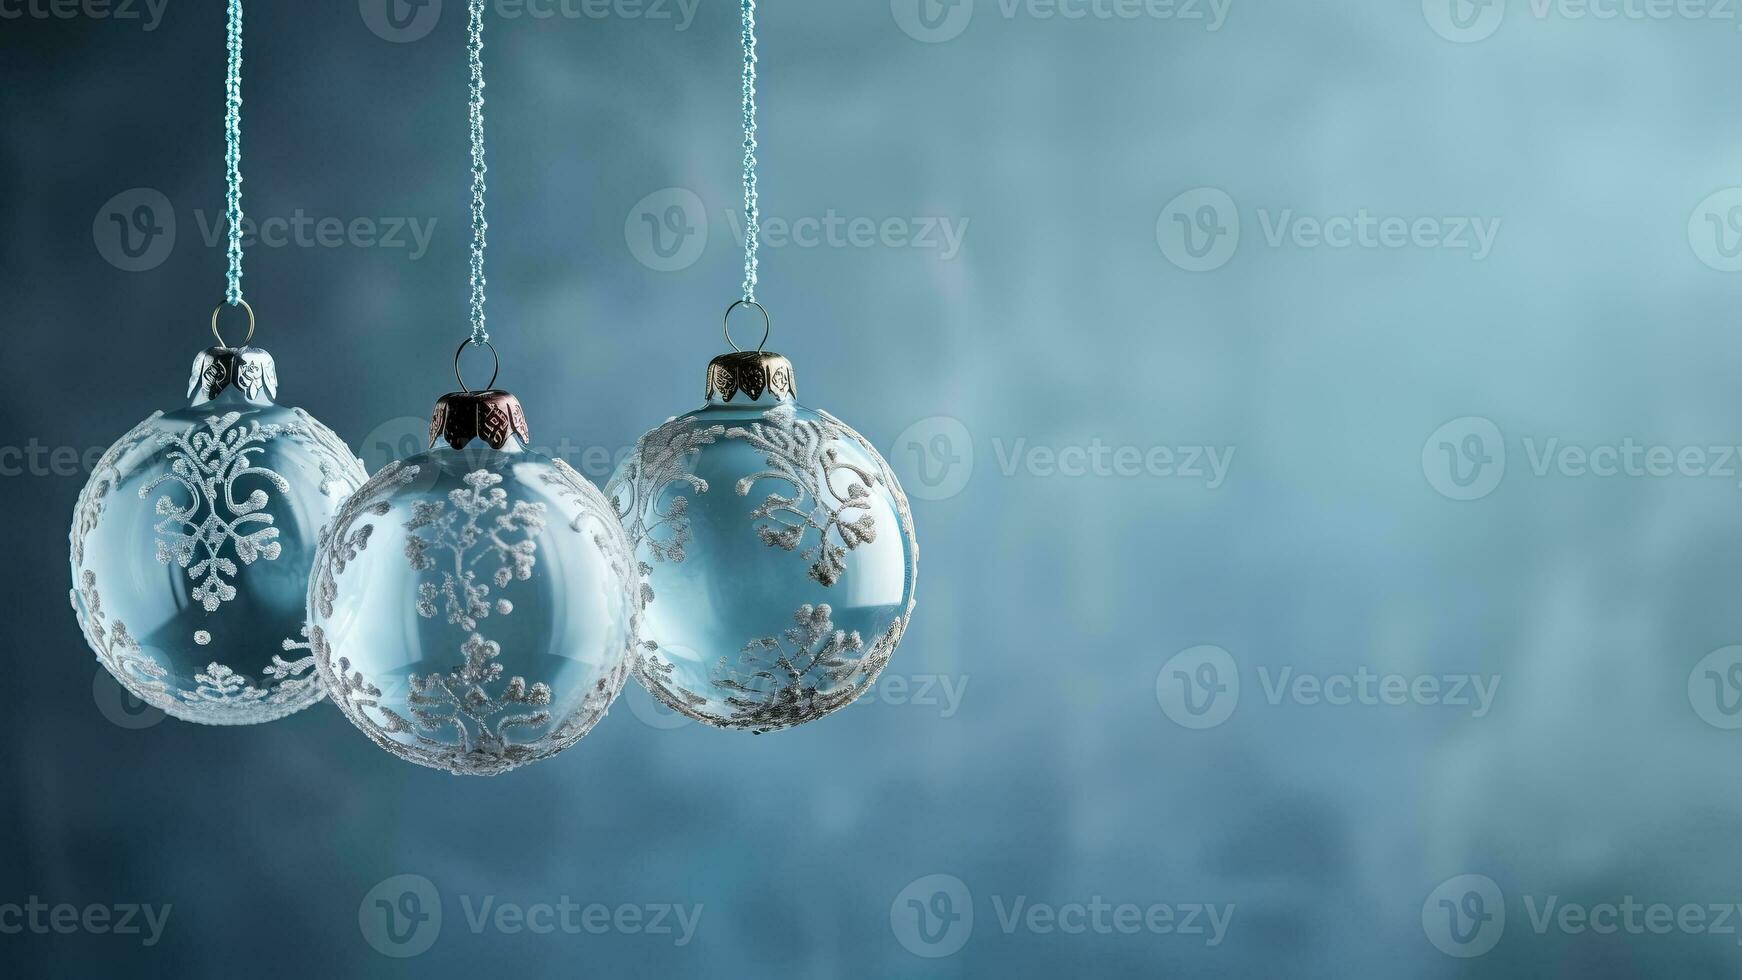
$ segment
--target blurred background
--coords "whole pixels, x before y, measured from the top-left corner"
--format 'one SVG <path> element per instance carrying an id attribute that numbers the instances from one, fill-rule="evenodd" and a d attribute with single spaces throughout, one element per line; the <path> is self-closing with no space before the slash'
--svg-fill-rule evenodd
<path id="1" fill-rule="evenodd" d="M 1500 0 L 894 0 L 765 3 L 762 8 L 762 297 L 806 395 L 885 449 L 913 499 L 922 549 L 918 610 L 906 641 L 874 692 L 831 719 L 764 738 L 701 729 L 629 689 L 593 735 L 555 760 L 495 779 L 460 779 L 395 761 L 324 704 L 267 727 L 220 731 L 163 719 L 106 680 L 67 609 L 66 526 L 94 456 L 152 410 L 177 406 L 223 285 L 223 5 L 215 0 L 0 0 L 0 284 L 7 326 L 0 488 L 15 560 L 3 574 L 9 651 L 0 808 L 0 954 L 21 975 L 971 977 L 1062 975 L 1237 977 L 1733 977 L 1742 972 L 1742 646 L 1733 550 L 1742 534 L 1742 337 L 1731 327 L 1742 286 L 1742 116 L 1735 107 L 1738 5 Z M 539 444 L 599 482 L 643 430 L 694 406 L 740 274 L 738 5 L 720 0 L 493 0 L 487 33 L 491 329 Z M 376 468 L 415 446 L 467 325 L 464 5 L 454 0 L 249 4 L 244 88 L 248 295 L 281 373 L 280 401 L 310 408 Z"/>

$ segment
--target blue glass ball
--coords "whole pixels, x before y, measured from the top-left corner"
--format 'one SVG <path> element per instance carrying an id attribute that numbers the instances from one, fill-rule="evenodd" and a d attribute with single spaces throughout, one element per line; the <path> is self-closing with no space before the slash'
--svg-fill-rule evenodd
<path id="1" fill-rule="evenodd" d="M 322 697 L 306 632 L 304 597 L 320 529 L 366 477 L 363 466 L 336 435 L 302 409 L 275 405 L 276 372 L 269 354 L 254 348 L 212 348 L 195 360 L 188 407 L 152 414 L 103 454 L 78 499 L 70 535 L 73 607 L 89 644 L 102 663 L 131 694 L 181 720 L 218 725 L 263 723 L 300 711 Z"/>
<path id="2" fill-rule="evenodd" d="M 324 535 L 308 593 L 311 636 L 320 673 L 340 711 L 378 746 L 405 760 L 458 774 L 493 775 L 549 757 L 575 744 L 602 718 L 629 676 L 634 649 L 637 581 L 630 544 L 604 496 L 567 464 L 527 450 L 521 438 L 510 434 L 500 447 L 442 445 L 384 468 L 351 498 Z"/>
<path id="3" fill-rule="evenodd" d="M 888 464 L 864 438 L 833 416 L 798 405 L 791 396 L 790 365 L 776 355 L 754 354 L 710 375 L 710 403 L 645 435 L 605 488 L 634 543 L 645 581 L 637 678 L 658 700 L 685 716 L 716 727 L 764 733 L 816 720 L 847 705 L 870 688 L 902 638 L 914 606 L 918 551 L 909 504 Z"/>

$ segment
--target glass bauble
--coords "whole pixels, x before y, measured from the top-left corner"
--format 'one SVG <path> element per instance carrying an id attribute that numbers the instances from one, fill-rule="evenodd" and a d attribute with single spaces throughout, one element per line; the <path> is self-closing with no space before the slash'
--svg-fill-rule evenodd
<path id="1" fill-rule="evenodd" d="M 626 681 L 631 667 L 638 583 L 629 542 L 604 496 L 567 464 L 527 450 L 525 418 L 517 400 L 502 391 L 451 394 L 441 399 L 432 428 L 431 450 L 386 466 L 352 497 L 323 536 L 308 594 L 311 635 L 321 676 L 341 712 L 378 745 L 402 759 L 459 774 L 492 775 L 549 757 L 578 742 L 606 712 Z"/>
<path id="2" fill-rule="evenodd" d="M 98 660 L 135 696 L 180 720 L 219 725 L 266 723 L 305 708 L 322 698 L 304 622 L 306 587 L 320 529 L 366 477 L 362 464 L 333 432 L 302 409 L 276 406 L 276 370 L 269 354 L 257 348 L 213 347 L 197 357 L 189 388 L 190 406 L 151 415 L 105 451 L 79 497 L 70 536 L 74 610 Z"/>
<path id="3" fill-rule="evenodd" d="M 677 712 L 715 727 L 764 733 L 812 721 L 844 707 L 870 688 L 903 636 L 914 606 L 918 551 L 909 504 L 889 465 L 865 438 L 834 417 L 796 404 L 791 363 L 774 353 L 742 352 L 718 357 L 708 368 L 707 404 L 645 435 L 605 489 L 634 544 L 645 579 L 637 678 L 655 697 Z"/>

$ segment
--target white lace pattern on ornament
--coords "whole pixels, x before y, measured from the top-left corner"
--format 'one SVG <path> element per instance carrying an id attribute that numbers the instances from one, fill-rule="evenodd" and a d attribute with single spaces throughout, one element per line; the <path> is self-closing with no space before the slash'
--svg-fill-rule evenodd
<path id="1" fill-rule="evenodd" d="M 446 500 L 414 502 L 407 529 L 406 556 L 414 571 L 438 573 L 440 582 L 426 580 L 419 585 L 416 610 L 424 619 L 444 616 L 448 624 L 469 635 L 460 646 L 463 664 L 449 673 L 409 676 L 410 729 L 422 745 L 450 750 L 486 767 L 496 761 L 517 763 L 527 750 L 513 741 L 515 730 L 544 728 L 550 721 L 551 690 L 545 683 L 529 683 L 520 675 L 504 680 L 499 644 L 479 633 L 479 622 L 493 614 L 505 616 L 513 612 L 512 602 L 502 596 L 492 600 L 492 590 L 504 590 L 514 580 L 529 580 L 536 565 L 537 537 L 547 524 L 544 504 L 508 500 L 501 476 L 480 468 L 464 477 L 465 487 L 450 491 Z M 481 581 L 473 566 L 481 561 L 494 566 L 488 581 Z"/>
<path id="2" fill-rule="evenodd" d="M 246 677 L 215 661 L 195 677 L 196 689 L 175 691 L 166 680 L 169 671 L 144 652 L 122 621 L 107 622 L 94 572 L 87 570 L 81 574 L 79 589 L 70 594 L 88 643 L 106 669 L 133 694 L 149 705 L 184 719 L 208 723 L 244 724 L 276 720 L 318 701 L 324 694 L 313 671 L 315 664 L 310 643 L 284 639 L 282 649 L 310 651 L 292 661 L 276 655 L 263 673 L 274 682 L 263 688 L 253 686 Z"/>
<path id="3" fill-rule="evenodd" d="M 92 476 L 81 493 L 76 507 L 74 523 L 70 534 L 71 558 L 75 567 L 83 565 L 86 537 L 98 526 L 108 497 L 119 486 L 123 476 L 118 465 L 126 455 L 149 440 L 158 420 L 163 414 L 160 410 L 142 421 L 106 450 L 93 469 Z"/>
<path id="4" fill-rule="evenodd" d="M 284 425 L 285 434 L 306 447 L 323 475 L 318 491 L 329 497 L 342 497 L 354 491 L 367 480 L 366 470 L 362 462 L 334 432 L 301 408 L 291 409 L 298 421 Z"/>
<path id="5" fill-rule="evenodd" d="M 81 573 L 78 589 L 69 594 L 88 644 L 106 669 L 134 695 L 154 707 L 167 710 L 175 707 L 175 701 L 165 680 L 169 672 L 143 651 L 120 619 L 107 623 L 94 572 L 86 570 Z"/>
<path id="6" fill-rule="evenodd" d="M 724 711 L 708 708 L 708 699 L 692 693 L 675 691 L 670 682 L 673 666 L 655 654 L 643 658 L 640 677 L 656 697 L 677 712 L 725 728 L 764 733 L 815 720 L 847 706 L 867 690 L 889 661 L 905 629 L 905 619 L 897 618 L 868 648 L 859 632 L 835 629 L 831 606 L 803 604 L 793 615 L 793 626 L 776 635 L 752 639 L 736 657 L 722 657 L 710 673 L 713 690 L 723 699 Z"/>
<path id="7" fill-rule="evenodd" d="M 756 483 L 767 480 L 787 485 L 788 493 L 771 492 L 751 513 L 757 535 L 765 545 L 798 552 L 801 559 L 810 562 L 809 577 L 825 586 L 833 586 L 845 572 L 847 551 L 875 540 L 877 529 L 871 510 L 870 486 L 877 484 L 880 476 L 842 458 L 836 443 L 852 438 L 846 428 L 825 415 L 816 420 L 799 418 L 791 405 L 781 405 L 763 414 L 761 422 L 727 431 L 726 438 L 743 440 L 760 453 L 768 469 L 740 478 L 735 489 L 739 496 L 748 496 Z M 811 531 L 818 533 L 814 544 L 805 546 Z"/>
<path id="8" fill-rule="evenodd" d="M 645 544 L 654 561 L 683 563 L 690 536 L 687 495 L 675 495 L 662 506 L 656 503 L 668 487 L 680 483 L 687 484 L 693 494 L 708 493 L 709 483 L 691 472 L 691 465 L 702 449 L 713 444 L 726 433 L 723 425 L 701 426 L 686 418 L 669 422 L 642 437 L 631 462 L 606 486 L 605 495 L 610 498 L 633 547 Z"/>
<path id="9" fill-rule="evenodd" d="M 178 692 L 181 700 L 196 718 L 239 724 L 266 722 L 288 715 L 318 701 L 324 694 L 314 670 L 315 662 L 306 626 L 301 630 L 302 640 L 287 638 L 281 642 L 284 652 L 305 651 L 304 655 L 290 660 L 276 653 L 263 671 L 266 687 L 257 687 L 248 677 L 214 661 L 194 677 L 195 689 Z"/>
<path id="10" fill-rule="evenodd" d="M 306 447 L 322 475 L 319 490 L 324 496 L 342 496 L 362 484 L 367 477 L 361 463 L 334 433 L 299 407 L 292 410 L 296 421 L 268 425 L 252 419 L 243 425 L 240 411 L 210 417 L 182 432 L 160 435 L 160 444 L 168 448 L 169 472 L 139 488 L 143 499 L 165 483 L 178 483 L 187 495 L 186 503 L 178 503 L 174 494 L 164 493 L 156 501 L 159 562 L 180 565 L 196 585 L 192 596 L 210 613 L 237 595 L 233 580 L 241 573 L 236 561 L 248 566 L 257 560 L 275 560 L 282 552 L 274 516 L 266 511 L 272 500 L 268 491 L 256 486 L 238 501 L 238 481 L 254 477 L 281 493 L 289 493 L 289 481 L 272 469 L 254 465 L 254 457 L 266 450 L 270 441 L 284 436 Z M 232 676 L 212 677 L 209 694 L 217 700 L 230 700 L 229 691 L 246 696 Z"/>
<path id="11" fill-rule="evenodd" d="M 545 504 L 509 500 L 500 476 L 482 468 L 464 477 L 465 487 L 452 490 L 444 500 L 417 501 L 405 526 L 409 534 L 404 551 L 413 570 L 431 575 L 419 585 L 416 601 L 420 617 L 444 620 L 466 637 L 458 646 L 463 662 L 449 673 L 409 676 L 408 710 L 404 713 L 382 704 L 382 692 L 344 657 L 335 658 L 321 628 L 310 630 L 318 661 L 331 669 L 326 679 L 333 693 L 377 744 L 404 756 L 402 737 L 434 758 L 406 757 L 456 773 L 489 775 L 556 752 L 584 734 L 601 717 L 628 677 L 628 656 L 584 696 L 580 706 L 541 735 L 518 742 L 516 736 L 552 725 L 552 692 L 548 684 L 503 675 L 499 644 L 482 633 L 482 621 L 514 612 L 512 603 L 502 592 L 514 582 L 530 579 L 537 565 L 537 539 L 548 523 Z M 395 463 L 380 472 L 347 502 L 324 535 L 312 593 L 321 615 L 331 617 L 337 595 L 336 577 L 367 548 L 374 525 L 354 526 L 364 515 L 384 516 L 392 509 L 387 497 L 417 477 L 418 467 Z M 573 472 L 558 462 L 564 489 L 584 504 L 573 526 L 581 531 L 585 517 L 609 518 L 609 506 L 595 489 L 587 497 Z M 480 579 L 473 565 L 483 562 L 490 574 Z"/>
<path id="12" fill-rule="evenodd" d="M 279 436 L 284 427 L 252 420 L 240 426 L 241 412 L 210 417 L 183 432 L 160 435 L 160 444 L 168 448 L 169 471 L 139 487 L 139 496 L 145 499 L 162 484 L 173 482 L 186 491 L 188 501 L 179 504 L 172 492 L 158 496 L 154 511 L 163 518 L 154 528 L 159 533 L 156 556 L 161 563 L 180 565 L 196 585 L 192 597 L 211 613 L 238 594 L 231 581 L 239 574 L 238 564 L 225 554 L 227 547 L 245 566 L 258 559 L 275 560 L 282 551 L 273 515 L 265 511 L 272 499 L 267 491 L 256 486 L 238 501 L 238 481 L 253 478 L 284 494 L 290 490 L 288 481 L 274 470 L 253 465 L 253 457 L 267 450 L 267 443 Z"/>

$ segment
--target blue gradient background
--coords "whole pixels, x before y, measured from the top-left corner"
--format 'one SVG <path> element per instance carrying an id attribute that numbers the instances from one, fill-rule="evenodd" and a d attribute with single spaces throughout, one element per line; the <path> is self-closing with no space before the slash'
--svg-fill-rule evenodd
<path id="1" fill-rule="evenodd" d="M 912 248 L 767 248 L 762 293 L 805 395 L 885 447 L 912 492 L 949 457 L 962 492 L 915 504 L 922 548 L 919 610 L 890 672 L 911 685 L 807 728 L 759 738 L 667 724 L 637 689 L 575 751 L 502 779 L 462 780 L 394 761 L 326 706 L 247 732 L 113 723 L 65 596 L 66 526 L 84 474 L 4 461 L 7 751 L 0 762 L 0 903 L 172 903 L 161 943 L 114 935 L 0 933 L 0 958 L 28 976 L 707 976 L 1730 977 L 1742 963 L 1734 934 L 1598 935 L 1534 930 L 1525 902 L 1742 902 L 1742 735 L 1707 723 L 1688 696 L 1689 673 L 1708 652 L 1741 641 L 1738 479 L 1533 476 L 1522 440 L 1712 446 L 1742 442 L 1737 278 L 1702 264 L 1687 227 L 1703 198 L 1742 181 L 1736 21 L 1538 18 L 1516 0 L 1493 38 L 1463 46 L 1436 35 L 1416 2 L 1236 0 L 1220 31 L 1164 20 L 1007 18 L 986 0 L 961 36 L 932 45 L 904 33 L 886 2 L 785 2 L 763 7 L 765 215 L 968 220 L 959 256 Z M 736 5 L 704 0 L 688 30 L 639 17 L 494 18 L 489 29 L 492 326 L 539 443 L 611 453 L 701 399 L 702 370 L 738 281 Z M 7 331 L 1 444 L 98 450 L 154 409 L 176 406 L 222 285 L 222 252 L 200 233 L 221 217 L 222 5 L 169 0 L 159 27 L 85 17 L 0 19 L 0 285 Z M 427 256 L 388 248 L 254 247 L 246 282 L 287 403 L 309 407 L 377 466 L 421 427 L 465 327 L 464 18 L 452 0 L 427 38 L 392 44 L 368 30 L 356 2 L 279 3 L 249 10 L 244 145 L 248 215 L 436 220 Z M 1500 218 L 1494 253 L 1269 247 L 1257 212 L 1328 215 Z M 1342 673 L 1500 674 L 1495 707 L 1269 704 L 1257 672 Z M 1020 895 L 1031 903 L 1234 903 L 1233 926 L 1219 947 L 1188 936 L 1006 932 L 997 915 Z M 464 911 L 490 895 L 499 903 L 702 904 L 696 937 L 473 932 Z M 1175 477 L 1062 479 L 999 466 L 1018 439 L 1026 446 L 1235 446 L 1226 485 Z M 1485 499 L 1457 503 L 1436 492 L 1421 452 L 1436 428 L 1466 415 L 1492 419 L 1508 441 L 1506 479 Z M 1242 699 L 1225 725 L 1199 732 L 1177 725 L 1157 704 L 1163 663 L 1200 643 L 1224 647 L 1241 667 Z M 1158 248 L 1157 219 L 1176 194 L 1222 188 L 1241 208 L 1240 250 L 1214 272 L 1185 273 Z M 370 889 L 398 874 L 424 875 L 440 893 L 445 923 L 429 952 L 401 961 L 377 953 L 358 925 Z M 1507 898 L 1504 938 L 1485 957 L 1453 959 L 1429 943 L 1422 910 L 1441 881 L 1488 875 Z M 179 221 L 175 249 L 149 272 L 125 273 L 104 259 L 92 230 L 108 201 L 133 187 L 160 190 Z M 674 186 L 701 197 L 710 229 L 699 261 L 671 273 L 637 262 L 624 228 L 645 196 Z M 976 911 L 972 933 L 953 955 L 922 958 L 901 940 L 902 890 L 934 873 L 962 879 Z M 957 419 L 965 431 L 941 458 L 902 434 Z M 966 686 L 957 711 L 911 702 L 935 675 Z"/>

